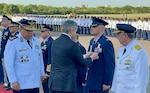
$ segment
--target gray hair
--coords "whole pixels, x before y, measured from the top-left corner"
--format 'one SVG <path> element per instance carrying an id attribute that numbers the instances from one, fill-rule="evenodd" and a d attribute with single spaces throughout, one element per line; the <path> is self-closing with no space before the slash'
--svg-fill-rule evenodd
<path id="1" fill-rule="evenodd" d="M 134 37 L 134 33 L 126 33 L 130 39 L 133 39 Z"/>
<path id="2" fill-rule="evenodd" d="M 77 29 L 77 27 L 78 27 L 76 22 L 71 20 L 68 20 L 64 22 L 62 26 L 62 32 L 67 33 L 72 29 Z"/>

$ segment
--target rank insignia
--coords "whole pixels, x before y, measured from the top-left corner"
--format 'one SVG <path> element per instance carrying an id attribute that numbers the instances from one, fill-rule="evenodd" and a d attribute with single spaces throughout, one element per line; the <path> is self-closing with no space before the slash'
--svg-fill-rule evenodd
<path id="1" fill-rule="evenodd" d="M 135 49 L 140 50 L 141 48 L 138 44 L 137 46 L 136 44 Z"/>
<path id="2" fill-rule="evenodd" d="M 9 40 L 11 40 L 11 41 L 17 38 L 17 36 L 11 36 L 10 35 Z"/>
<path id="3" fill-rule="evenodd" d="M 23 38 L 21 36 L 20 38 L 20 42 L 23 42 Z"/>

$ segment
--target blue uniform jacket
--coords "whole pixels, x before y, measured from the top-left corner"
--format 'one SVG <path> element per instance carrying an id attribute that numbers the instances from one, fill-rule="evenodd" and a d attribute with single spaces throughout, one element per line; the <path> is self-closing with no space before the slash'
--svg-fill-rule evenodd
<path id="1" fill-rule="evenodd" d="M 90 45 L 88 49 L 88 51 L 92 50 L 93 52 L 98 50 L 95 49 L 98 47 L 99 47 L 99 55 L 98 53 L 99 58 L 98 60 L 94 60 L 93 64 L 89 68 L 88 76 L 87 85 L 90 91 L 91 90 L 102 90 L 102 86 L 103 84 L 110 85 L 112 84 L 113 77 L 114 73 L 115 61 L 115 57 L 113 45 L 110 40 L 109 40 L 104 36 L 102 35 L 94 45 L 93 41 L 94 43 L 94 38 L 90 41 Z"/>
<path id="2" fill-rule="evenodd" d="M 39 39 L 35 37 L 30 38 L 31 42 L 32 49 L 27 42 L 22 36 L 23 35 L 19 34 L 12 40 L 8 40 L 4 53 L 4 62 L 6 70 L 10 83 L 17 82 L 19 83 L 20 87 L 20 89 L 27 89 L 36 88 L 40 87 L 40 84 L 41 76 L 44 76 L 44 70 L 43 59 L 41 47 Z"/>
<path id="3" fill-rule="evenodd" d="M 50 37 L 44 42 L 46 43 L 42 42 L 41 44 L 43 57 L 44 65 L 45 71 L 46 73 L 46 68 L 48 64 L 51 64 L 51 44 L 52 46 L 53 39 L 54 38 Z"/>
<path id="4" fill-rule="evenodd" d="M 9 28 L 8 26 L 7 29 L 6 27 L 2 33 L 1 47 L 0 58 L 4 58 L 4 52 L 6 44 L 11 34 Z"/>

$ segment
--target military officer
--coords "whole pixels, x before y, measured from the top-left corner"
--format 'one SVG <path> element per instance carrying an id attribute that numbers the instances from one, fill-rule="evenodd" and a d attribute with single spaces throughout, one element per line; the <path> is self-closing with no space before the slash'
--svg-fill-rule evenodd
<path id="1" fill-rule="evenodd" d="M 44 69 L 47 76 L 48 77 L 49 76 L 51 64 L 51 47 L 53 40 L 53 38 L 51 36 L 52 33 L 51 32 L 53 29 L 50 27 L 46 25 L 42 25 L 41 34 L 41 38 L 42 36 L 43 40 L 41 44 L 43 56 L 44 64 L 44 68 L 46 69 Z M 43 82 L 43 89 L 44 93 L 49 93 L 48 82 L 48 78 Z"/>
<path id="2" fill-rule="evenodd" d="M 111 86 L 112 81 L 114 72 L 115 58 L 113 45 L 111 41 L 109 40 L 103 35 L 105 30 L 105 25 L 109 24 L 108 23 L 101 19 L 94 17 L 92 17 L 91 34 L 95 36 L 93 37 L 95 38 L 91 39 L 90 44 L 88 51 L 95 52 L 99 53 L 98 54 L 99 58 L 98 60 L 94 60 L 94 62 L 89 68 L 87 81 L 87 85 L 89 90 L 89 93 L 108 93 L 108 91 Z"/>
<path id="3" fill-rule="evenodd" d="M 112 87 L 111 91 L 114 93 L 146 93 L 146 88 L 148 83 L 149 75 L 148 58 L 148 56 L 143 46 L 134 39 L 134 31 L 136 31 L 136 28 L 128 24 L 117 24 L 117 28 L 118 30 L 114 32 L 117 33 L 117 38 L 119 41 L 123 46 L 119 48 L 117 57 L 116 62 L 115 74 L 114 75 Z"/>
<path id="4" fill-rule="evenodd" d="M 43 59 L 41 47 L 39 39 L 33 36 L 33 30 L 37 30 L 34 28 L 34 24 L 32 21 L 24 20 L 21 24 L 20 32 L 15 38 L 8 40 L 4 54 L 4 58 L 5 62 L 4 62 L 7 74 L 13 90 L 13 93 L 39 93 L 40 82 L 40 78 L 42 80 L 44 80 L 44 74 L 45 76 L 44 69 Z"/>
<path id="5" fill-rule="evenodd" d="M 12 21 L 10 25 L 9 24 L 10 30 L 11 35 L 10 35 L 9 39 L 11 39 L 15 38 L 16 35 L 19 34 L 19 23 L 15 22 Z"/>
<path id="6" fill-rule="evenodd" d="M 11 34 L 10 31 L 9 26 L 11 22 L 11 20 L 8 16 L 4 15 L 3 16 L 1 24 L 4 28 L 3 32 L 2 33 L 1 47 L 0 56 L 0 61 L 3 62 L 4 54 L 5 47 L 8 40 Z M 4 88 L 9 89 L 10 89 L 10 87 L 8 79 L 7 80 L 8 83 L 7 84 L 5 79 L 5 83 L 4 80 L 4 76 L 8 77 L 6 76 L 8 75 L 5 75 L 4 71 L 6 71 L 2 69 L 0 70 L 1 72 L 2 77 L 1 81 L 2 79 L 1 83 L 2 81 L 4 84 Z"/>

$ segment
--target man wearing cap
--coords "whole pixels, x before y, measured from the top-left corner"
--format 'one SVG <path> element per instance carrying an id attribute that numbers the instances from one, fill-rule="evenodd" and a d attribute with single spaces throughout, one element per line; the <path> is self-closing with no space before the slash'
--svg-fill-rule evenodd
<path id="1" fill-rule="evenodd" d="M 148 56 L 143 46 L 134 39 L 134 31 L 136 31 L 136 28 L 128 24 L 117 24 L 117 28 L 118 30 L 114 32 L 117 34 L 117 38 L 119 41 L 123 46 L 122 46 L 119 48 L 117 57 L 116 62 L 115 74 L 114 75 L 112 87 L 111 89 L 112 93 L 146 93 L 146 88 L 148 83 L 149 75 L 148 58 Z"/>
<path id="2" fill-rule="evenodd" d="M 3 15 L 1 24 L 4 28 L 4 31 L 2 33 L 1 46 L 0 57 L 0 61 L 3 62 L 4 54 L 5 47 L 10 35 L 11 35 L 10 31 L 9 26 L 11 22 L 11 19 L 5 15 Z M 4 76 L 5 72 L 4 74 L 5 69 L 4 72 L 2 68 L 0 71 L 1 71 L 2 78 L 1 83 L 3 83 L 4 83 L 4 89 L 5 88 L 11 89 L 8 87 L 10 87 L 9 84 L 8 85 L 5 80 L 5 83 L 4 82 Z M 6 77 L 8 76 L 6 75 L 5 75 Z M 9 82 L 8 79 L 7 82 Z"/>
<path id="3" fill-rule="evenodd" d="M 19 23 L 15 22 L 12 21 L 10 25 L 9 24 L 10 32 L 11 34 L 9 38 L 10 40 L 15 38 L 18 33 L 19 35 Z"/>
<path id="4" fill-rule="evenodd" d="M 88 50 L 89 51 L 93 52 L 97 52 L 99 57 L 99 59 L 98 60 L 94 60 L 94 62 L 89 68 L 87 79 L 87 86 L 89 90 L 89 93 L 108 93 L 109 89 L 111 86 L 114 73 L 115 59 L 114 50 L 112 42 L 109 40 L 103 35 L 105 30 L 105 25 L 109 24 L 101 19 L 94 17 L 92 17 L 91 34 L 95 36 L 93 37 L 95 38 L 91 39 L 90 44 Z"/>
<path id="5" fill-rule="evenodd" d="M 33 21 L 26 20 L 25 22 L 25 20 L 21 22 L 22 26 L 21 24 L 20 32 L 15 38 L 8 40 L 5 51 L 4 52 L 4 58 L 5 62 L 4 62 L 7 74 L 13 90 L 13 93 L 39 93 L 40 81 L 40 80 L 44 80 L 44 74 L 45 76 L 44 69 L 43 59 L 41 47 L 39 39 L 33 36 L 33 31 L 37 29 L 35 29 Z"/>
<path id="6" fill-rule="evenodd" d="M 54 30 L 50 27 L 46 25 L 42 25 L 41 32 L 41 36 L 43 39 L 42 43 L 41 44 L 43 56 L 44 64 L 44 68 L 46 69 L 44 69 L 47 76 L 49 76 L 51 65 L 51 47 L 53 40 L 53 38 L 51 36 L 51 31 Z M 44 93 L 49 93 L 48 82 L 48 78 L 44 80 L 46 81 L 43 82 L 43 89 Z"/>
<path id="7" fill-rule="evenodd" d="M 9 26 L 10 32 L 9 40 L 10 39 L 11 40 L 17 37 L 16 36 L 18 33 L 19 35 L 19 23 L 13 22 L 13 20 Z M 8 85 L 7 86 L 3 86 L 8 90 L 12 89 L 11 88 L 10 83 L 8 79 L 8 78 L 7 76 Z M 7 56 L 7 55 L 6 54 L 6 56 Z M 5 60 L 4 61 L 5 63 Z"/>

